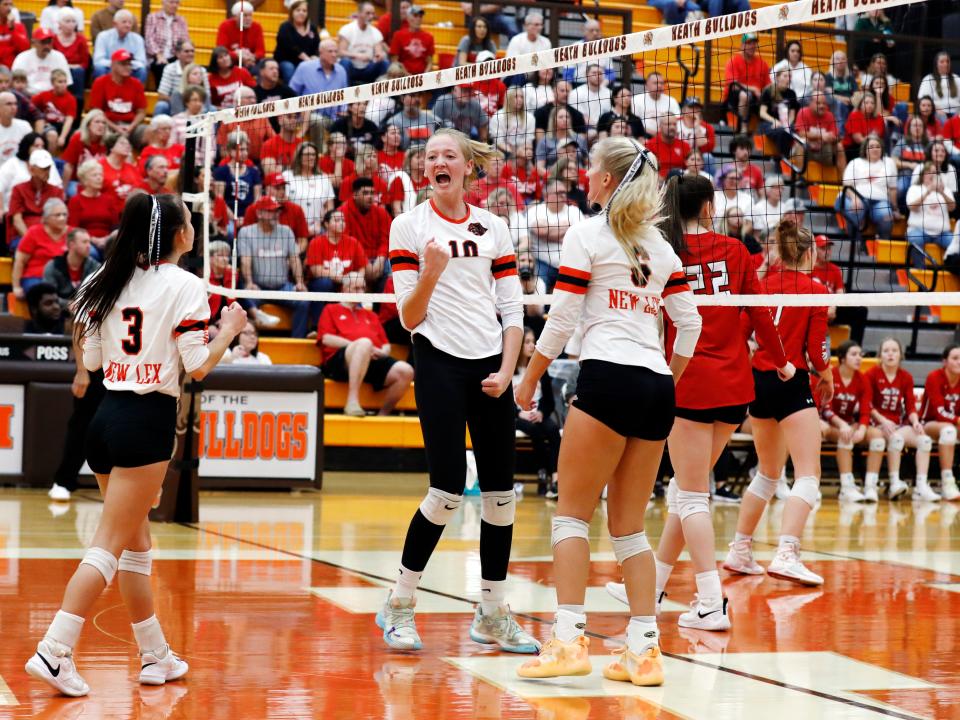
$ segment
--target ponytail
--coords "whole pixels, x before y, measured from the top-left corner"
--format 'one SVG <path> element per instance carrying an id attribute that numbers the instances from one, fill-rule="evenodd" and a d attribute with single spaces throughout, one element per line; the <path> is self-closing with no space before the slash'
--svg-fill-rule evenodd
<path id="1" fill-rule="evenodd" d="M 664 236 L 678 254 L 686 250 L 687 246 L 684 238 L 685 222 L 699 218 L 705 204 L 713 201 L 714 189 L 711 181 L 701 176 L 679 175 L 669 179 L 666 184 L 664 207 L 664 216 L 660 223 L 659 227 Z"/>
<path id="2" fill-rule="evenodd" d="M 811 232 L 805 228 L 797 225 L 793 220 L 784 219 L 779 222 L 776 230 L 777 234 L 777 248 L 779 256 L 785 266 L 795 269 L 799 266 L 804 256 L 814 246 L 814 240 Z"/>

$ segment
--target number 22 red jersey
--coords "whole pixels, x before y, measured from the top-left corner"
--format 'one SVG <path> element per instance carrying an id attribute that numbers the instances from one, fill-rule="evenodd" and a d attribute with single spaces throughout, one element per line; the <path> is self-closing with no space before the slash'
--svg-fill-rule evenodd
<path id="1" fill-rule="evenodd" d="M 898 369 L 893 379 L 889 379 L 881 366 L 877 365 L 866 372 L 866 377 L 870 383 L 873 400 L 873 407 L 886 418 L 899 425 L 903 425 L 910 414 L 916 412 L 913 377 L 906 371 Z"/>
<path id="2" fill-rule="evenodd" d="M 747 344 L 740 327 L 740 309 L 735 307 L 698 306 L 704 324 L 695 351 L 676 388 L 676 406 L 691 409 L 704 409 L 746 404 L 754 399 L 754 386 Z M 751 257 L 745 246 L 736 239 L 710 232 L 683 235 L 688 249 L 679 255 L 687 281 L 694 295 L 763 294 Z M 787 363 L 769 308 L 763 307 L 745 308 L 765 346 L 771 347 L 771 355 L 780 368 Z M 666 348 L 669 360 L 675 332 L 672 323 L 665 323 L 667 334 Z"/>

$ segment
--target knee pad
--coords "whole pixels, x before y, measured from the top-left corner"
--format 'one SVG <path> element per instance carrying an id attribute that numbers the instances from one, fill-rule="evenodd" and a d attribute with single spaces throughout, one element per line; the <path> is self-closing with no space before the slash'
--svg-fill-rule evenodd
<path id="1" fill-rule="evenodd" d="M 819 482 L 815 476 L 803 476 L 795 479 L 790 495 L 792 497 L 796 497 L 802 500 L 812 508 L 814 508 L 819 497 Z"/>
<path id="2" fill-rule="evenodd" d="M 151 576 L 152 566 L 152 555 L 151 551 L 137 552 L 125 549 L 121 554 L 118 565 L 118 570 L 123 571 L 137 573 L 147 576 Z"/>
<path id="3" fill-rule="evenodd" d="M 625 536 L 619 537 L 610 536 L 617 562 L 622 565 L 625 561 L 634 556 L 644 552 L 651 552 L 652 549 L 644 531 Z"/>
<path id="4" fill-rule="evenodd" d="M 576 518 L 564 516 L 554 516 L 552 523 L 552 534 L 551 538 L 552 546 L 555 547 L 558 543 L 571 538 L 579 538 L 589 543 L 589 523 Z"/>
<path id="5" fill-rule="evenodd" d="M 671 477 L 668 483 L 666 494 L 666 501 L 668 514 L 678 515 L 679 511 L 677 503 L 677 494 L 679 490 L 675 477 Z"/>
<path id="6" fill-rule="evenodd" d="M 106 550 L 98 547 L 91 547 L 85 553 L 80 564 L 86 564 L 91 566 L 97 570 L 103 577 L 107 585 L 110 584 L 118 568 L 118 559 Z"/>
<path id="7" fill-rule="evenodd" d="M 837 445 L 837 449 L 848 450 L 852 450 L 854 446 L 852 442 L 846 443 L 838 440 Z"/>
<path id="8" fill-rule="evenodd" d="M 431 487 L 419 508 L 424 517 L 434 525 L 445 526 L 450 520 L 459 508 L 462 502 L 462 496 L 442 491 L 436 488 Z"/>
<path id="9" fill-rule="evenodd" d="M 931 452 L 933 447 L 933 439 L 925 434 L 917 438 L 917 452 Z"/>
<path id="10" fill-rule="evenodd" d="M 680 489 L 677 494 L 677 499 L 678 513 L 682 521 L 693 515 L 700 513 L 710 514 L 710 494 L 691 491 L 687 491 Z"/>
<path id="11" fill-rule="evenodd" d="M 747 487 L 747 491 L 768 502 L 774 497 L 778 482 L 778 478 L 768 478 L 758 471 Z"/>
<path id="12" fill-rule="evenodd" d="M 952 446 L 956 444 L 957 440 L 957 428 L 950 426 L 946 426 L 941 430 L 937 441 L 939 445 Z"/>
<path id="13" fill-rule="evenodd" d="M 481 519 L 489 524 L 499 526 L 509 526 L 514 523 L 516 503 L 516 497 L 512 489 L 505 492 L 481 492 Z"/>
<path id="14" fill-rule="evenodd" d="M 905 446 L 905 442 L 904 438 L 900 435 L 893 435 L 890 439 L 887 445 L 888 450 L 895 452 L 902 452 Z"/>
<path id="15" fill-rule="evenodd" d="M 869 443 L 869 452 L 884 452 L 887 446 L 885 438 L 879 437 L 881 438 L 872 438 Z"/>

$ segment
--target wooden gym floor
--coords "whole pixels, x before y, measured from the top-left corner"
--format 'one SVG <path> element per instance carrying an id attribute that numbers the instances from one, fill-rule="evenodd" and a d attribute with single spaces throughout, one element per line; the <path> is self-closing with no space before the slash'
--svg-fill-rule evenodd
<path id="1" fill-rule="evenodd" d="M 719 634 L 678 629 L 675 618 L 692 598 L 695 584 L 685 557 L 675 570 L 661 623 L 668 681 L 662 688 L 644 689 L 602 680 L 598 671 L 622 639 L 627 615 L 603 590 L 604 582 L 619 578 L 599 511 L 591 527 L 595 556 L 587 599 L 594 665 L 593 676 L 541 682 L 519 681 L 513 674 L 522 657 L 499 654 L 468 640 L 467 632 L 479 586 L 479 505 L 472 501 L 448 529 L 424 577 L 417 622 L 426 648 L 416 655 L 386 649 L 372 619 L 396 570 L 405 528 L 425 489 L 422 476 L 328 474 L 324 493 L 205 493 L 199 524 L 154 525 L 157 610 L 173 648 L 192 665 L 186 680 L 153 689 L 136 684 L 137 656 L 126 614 L 114 585 L 97 604 L 76 651 L 78 666 L 93 690 L 86 699 L 65 700 L 25 675 L 22 668 L 57 608 L 62 591 L 97 523 L 101 505 L 93 491 L 80 491 L 70 505 L 50 506 L 43 491 L 0 489 L 0 718 L 262 720 L 267 718 L 384 719 L 536 718 L 554 720 L 680 718 L 731 719 L 960 718 L 960 526 L 958 505 L 924 506 L 908 502 L 850 509 L 828 498 L 812 518 L 804 538 L 809 566 L 827 579 L 823 589 L 807 589 L 766 578 L 723 578 L 734 624 L 731 633 Z M 508 598 L 526 628 L 547 639 L 555 603 L 549 545 L 552 504 L 529 495 L 519 503 Z M 770 508 L 757 535 L 760 561 L 770 559 L 782 502 Z M 724 505 L 715 509 L 719 559 L 733 533 L 738 508 Z M 647 511 L 647 531 L 656 539 L 665 515 L 660 501 Z"/>

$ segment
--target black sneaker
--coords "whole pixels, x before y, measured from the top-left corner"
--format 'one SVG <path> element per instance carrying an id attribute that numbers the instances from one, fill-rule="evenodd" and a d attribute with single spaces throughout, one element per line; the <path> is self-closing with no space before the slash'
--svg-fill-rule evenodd
<path id="1" fill-rule="evenodd" d="M 545 469 L 540 469 L 538 472 L 538 482 L 537 486 L 538 490 L 538 495 L 543 496 L 546 494 L 550 481 L 548 473 Z"/>
<path id="2" fill-rule="evenodd" d="M 725 485 L 716 488 L 713 497 L 714 504 L 720 504 L 739 505 L 741 502 L 741 497 L 729 487 Z"/>

